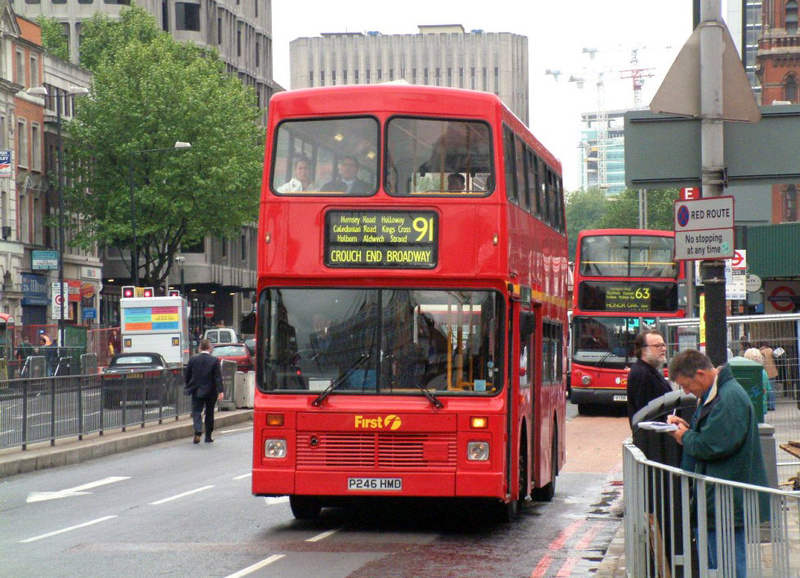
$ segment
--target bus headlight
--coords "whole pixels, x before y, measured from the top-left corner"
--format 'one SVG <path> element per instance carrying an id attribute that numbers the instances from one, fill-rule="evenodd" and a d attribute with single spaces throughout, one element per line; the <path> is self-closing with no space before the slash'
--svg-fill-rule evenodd
<path id="1" fill-rule="evenodd" d="M 583 375 L 581 379 L 581 381 L 582 385 L 587 386 L 591 383 L 591 377 L 588 375 Z"/>
<path id="2" fill-rule="evenodd" d="M 264 447 L 264 454 L 266 458 L 282 458 L 286 457 L 287 450 L 286 445 L 286 440 L 280 439 L 266 439 Z"/>
<path id="3" fill-rule="evenodd" d="M 490 451 L 488 442 L 469 442 L 467 448 L 467 459 L 470 461 L 488 461 Z"/>

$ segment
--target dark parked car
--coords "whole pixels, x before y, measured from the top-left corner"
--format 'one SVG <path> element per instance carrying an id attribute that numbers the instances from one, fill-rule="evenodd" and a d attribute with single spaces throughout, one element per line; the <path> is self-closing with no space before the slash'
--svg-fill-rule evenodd
<path id="1" fill-rule="evenodd" d="M 237 344 L 231 344 L 215 345 L 211 353 L 217 358 L 230 360 L 236 362 L 238 371 L 246 372 L 254 370 L 253 359 L 248 348 L 242 343 Z"/>
<path id="2" fill-rule="evenodd" d="M 103 404 L 106 409 L 114 409 L 119 407 L 121 403 L 169 404 L 174 401 L 175 394 L 173 386 L 174 378 L 173 373 L 166 371 L 169 366 L 161 354 L 153 352 L 142 352 L 140 353 L 122 353 L 113 356 L 103 375 Z"/>

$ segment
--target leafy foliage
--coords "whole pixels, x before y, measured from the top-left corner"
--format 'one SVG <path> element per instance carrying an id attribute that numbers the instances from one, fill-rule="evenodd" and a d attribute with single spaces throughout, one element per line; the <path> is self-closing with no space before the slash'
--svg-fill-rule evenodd
<path id="1" fill-rule="evenodd" d="M 157 28 L 154 20 L 136 8 L 125 10 L 119 23 L 97 16 L 87 23 L 82 55 L 92 64 L 94 76 L 91 96 L 75 101 L 79 106 L 78 117 L 67 126 L 68 169 L 75 185 L 66 191 L 66 202 L 84 217 L 81 229 L 73 233 L 73 243 L 89 248 L 93 243 L 122 250 L 133 247 L 132 210 L 135 215 L 136 248 L 144 282 L 158 286 L 166 279 L 177 251 L 184 245 L 194 245 L 208 235 L 223 237 L 235 234 L 245 224 L 256 220 L 263 149 L 263 132 L 258 125 L 259 113 L 252 90 L 226 71 L 223 63 L 214 55 L 189 44 L 178 43 Z M 176 141 L 191 142 L 190 150 L 173 149 Z"/>
<path id="2" fill-rule="evenodd" d="M 615 228 L 639 228 L 639 191 L 629 189 L 609 198 L 601 189 L 593 188 L 567 193 L 566 210 L 570 259 L 574 259 L 578 234 L 581 230 Z M 653 230 L 673 230 L 674 214 L 673 204 L 680 194 L 677 189 L 647 190 L 647 228 Z"/>
<path id="3" fill-rule="evenodd" d="M 46 52 L 66 61 L 69 61 L 69 45 L 62 26 L 56 19 L 41 15 L 34 20 L 41 27 L 42 45 Z"/>

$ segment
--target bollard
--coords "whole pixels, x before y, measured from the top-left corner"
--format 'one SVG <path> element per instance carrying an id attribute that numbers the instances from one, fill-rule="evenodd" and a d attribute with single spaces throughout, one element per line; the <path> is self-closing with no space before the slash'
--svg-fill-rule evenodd
<path id="1" fill-rule="evenodd" d="M 759 422 L 758 426 L 760 443 L 768 480 L 769 487 L 778 489 L 777 459 L 775 433 L 775 427 L 769 424 Z"/>

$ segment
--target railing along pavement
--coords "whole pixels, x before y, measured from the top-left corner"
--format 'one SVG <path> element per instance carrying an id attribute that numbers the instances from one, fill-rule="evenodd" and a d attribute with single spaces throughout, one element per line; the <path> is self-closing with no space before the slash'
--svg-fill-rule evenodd
<path id="1" fill-rule="evenodd" d="M 786 578 L 800 576 L 800 520 L 798 516 L 800 492 L 784 491 L 722 480 L 692 473 L 646 459 L 644 453 L 629 439 L 623 445 L 623 459 L 626 547 L 625 554 L 626 574 L 631 577 L 736 577 L 735 544 L 734 493 L 742 493 L 743 526 L 748 576 Z M 718 568 L 711 568 L 708 552 L 710 526 L 717 529 L 712 541 L 719 555 Z M 759 498 L 768 501 L 768 516 L 762 518 L 759 512 Z"/>
<path id="2" fill-rule="evenodd" d="M 70 437 L 82 439 L 83 435 L 127 428 L 180 417 L 191 412 L 191 398 L 184 395 L 183 369 L 178 367 L 172 369 L 124 374 L 99 374 L 91 359 L 83 359 L 84 375 L 46 376 L 43 357 L 31 357 L 31 377 L 0 382 L 0 449 L 18 446 L 25 450 L 29 444 L 48 441 L 54 444 L 56 439 Z M 225 408 L 233 408 L 237 363 L 222 359 L 222 371 Z"/>

